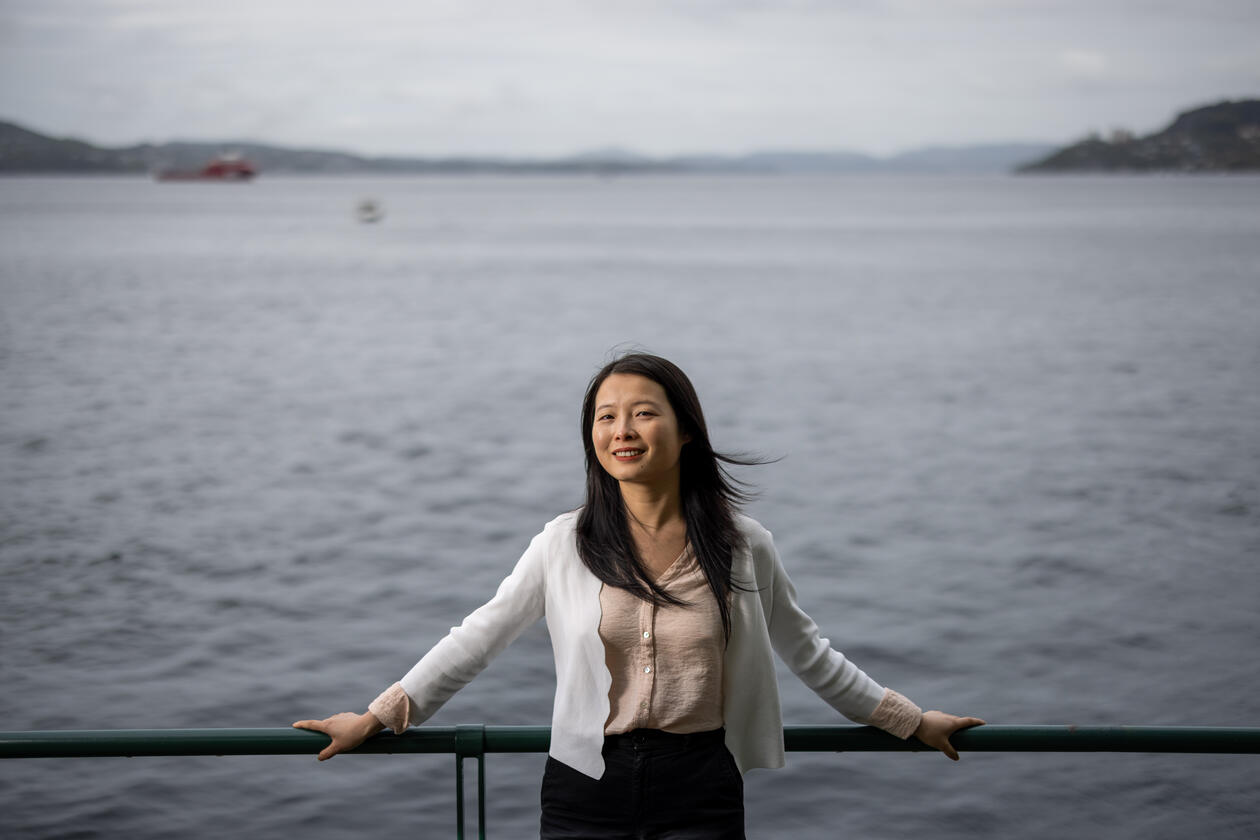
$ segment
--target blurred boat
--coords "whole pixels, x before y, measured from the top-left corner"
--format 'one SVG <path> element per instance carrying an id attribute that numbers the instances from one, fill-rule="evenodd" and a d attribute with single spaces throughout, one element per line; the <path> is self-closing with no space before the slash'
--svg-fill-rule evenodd
<path id="1" fill-rule="evenodd" d="M 199 170 L 165 170 L 158 172 L 156 177 L 160 181 L 184 181 L 197 180 L 220 181 L 247 181 L 256 176 L 257 170 L 253 164 L 237 155 L 221 155 L 214 158 Z"/>

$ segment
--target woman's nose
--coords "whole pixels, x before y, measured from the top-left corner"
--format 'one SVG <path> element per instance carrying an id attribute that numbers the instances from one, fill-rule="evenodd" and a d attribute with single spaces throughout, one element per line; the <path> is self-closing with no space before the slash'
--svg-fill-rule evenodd
<path id="1" fill-rule="evenodd" d="M 629 439 L 634 437 L 634 432 L 632 427 L 628 421 L 623 421 L 618 424 L 615 433 L 616 438 L 619 440 Z"/>

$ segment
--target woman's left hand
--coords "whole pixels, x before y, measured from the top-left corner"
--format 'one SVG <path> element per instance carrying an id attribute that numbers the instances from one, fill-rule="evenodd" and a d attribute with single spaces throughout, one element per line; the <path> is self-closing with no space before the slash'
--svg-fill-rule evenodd
<path id="1" fill-rule="evenodd" d="M 984 724 L 984 720 L 974 717 L 960 717 L 935 710 L 924 712 L 920 723 L 913 735 L 926 745 L 939 750 L 952 760 L 959 761 L 959 755 L 948 739 L 955 731 Z"/>

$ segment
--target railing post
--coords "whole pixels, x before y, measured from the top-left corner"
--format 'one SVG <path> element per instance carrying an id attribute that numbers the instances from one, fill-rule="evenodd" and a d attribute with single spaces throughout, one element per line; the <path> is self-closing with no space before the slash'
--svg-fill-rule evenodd
<path id="1" fill-rule="evenodd" d="M 456 793 L 457 821 L 457 840 L 464 840 L 465 836 L 464 827 L 464 816 L 463 773 L 463 758 L 457 751 L 455 755 Z"/>
<path id="2" fill-rule="evenodd" d="M 478 837 L 482 840 L 486 838 L 485 820 L 485 725 L 456 725 L 455 730 L 457 815 L 457 836 L 460 840 L 464 838 L 465 815 L 463 785 L 463 758 L 474 757 L 478 760 Z"/>

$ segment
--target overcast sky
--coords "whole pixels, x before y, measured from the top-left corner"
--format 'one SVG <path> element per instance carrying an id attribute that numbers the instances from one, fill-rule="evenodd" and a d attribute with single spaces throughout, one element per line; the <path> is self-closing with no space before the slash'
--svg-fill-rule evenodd
<path id="1" fill-rule="evenodd" d="M 244 139 L 381 154 L 497 154 L 547 156 L 615 145 L 652 154 L 769 149 L 846 149 L 885 154 L 925 145 L 1027 140 L 1062 142 L 1122 125 L 1144 134 L 1162 127 L 1178 110 L 1227 98 L 1260 97 L 1260 0 L 920 0 L 618 0 L 251 0 L 0 0 L 0 116 L 51 134 L 77 136 L 107 145 L 175 139 Z"/>

